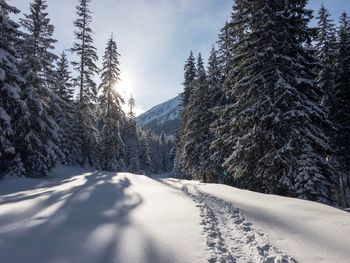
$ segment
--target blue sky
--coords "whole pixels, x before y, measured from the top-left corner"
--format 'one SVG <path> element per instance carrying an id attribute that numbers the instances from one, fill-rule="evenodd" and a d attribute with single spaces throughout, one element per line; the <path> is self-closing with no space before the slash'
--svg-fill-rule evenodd
<path id="1" fill-rule="evenodd" d="M 136 100 L 138 113 L 166 100 L 174 97 L 182 91 L 183 69 L 184 62 L 188 56 L 190 49 L 196 53 L 200 52 L 207 57 L 221 27 L 229 17 L 233 0 L 92 0 L 90 9 L 94 12 L 92 27 L 95 33 L 95 41 L 100 57 L 102 56 L 106 42 L 112 31 L 116 38 L 121 56 L 122 81 L 119 86 L 120 91 L 124 97 L 130 96 L 131 91 Z M 72 23 L 75 18 L 75 7 L 79 0 L 47 0 L 48 8 L 52 22 L 55 26 L 55 38 L 59 40 L 56 47 L 58 53 L 72 46 L 73 38 L 73 27 Z M 317 10 L 322 2 L 332 13 L 336 22 L 342 11 L 350 12 L 350 0 L 310 0 L 310 7 Z M 24 13 L 28 12 L 30 0 L 9 0 Z"/>

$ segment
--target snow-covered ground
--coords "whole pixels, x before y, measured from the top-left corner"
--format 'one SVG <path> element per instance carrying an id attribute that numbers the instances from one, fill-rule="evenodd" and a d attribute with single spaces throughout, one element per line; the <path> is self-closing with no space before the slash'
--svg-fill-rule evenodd
<path id="1" fill-rule="evenodd" d="M 59 167 L 46 179 L 6 178 L 0 182 L 0 262 L 10 263 L 15 262 L 91 262 L 144 263 L 227 262 L 330 262 L 348 263 L 350 258 L 350 214 L 334 208 L 311 202 L 244 191 L 222 185 L 203 184 L 195 182 L 163 178 L 152 179 L 144 176 L 122 173 L 118 174 L 77 168 Z"/>

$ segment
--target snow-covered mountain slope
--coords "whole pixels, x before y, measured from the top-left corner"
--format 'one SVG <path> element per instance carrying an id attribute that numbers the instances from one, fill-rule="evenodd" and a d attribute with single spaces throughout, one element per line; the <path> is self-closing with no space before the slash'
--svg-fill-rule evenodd
<path id="1" fill-rule="evenodd" d="M 160 134 L 162 131 L 169 135 L 174 135 L 175 131 L 178 129 L 180 121 L 180 96 L 179 96 L 156 106 L 144 113 L 137 117 L 137 122 L 139 127 L 145 129 L 149 129 L 156 133 L 156 134 Z"/>
<path id="2" fill-rule="evenodd" d="M 47 179 L 6 178 L 0 181 L 0 262 L 63 262 L 68 263 L 81 262 L 166 263 L 182 263 L 225 262 L 229 263 L 264 262 L 284 263 L 295 262 L 327 262 L 348 263 L 350 256 L 350 214 L 328 206 L 301 200 L 239 190 L 233 187 L 166 178 L 153 179 L 145 176 L 125 173 L 110 173 L 79 168 L 59 167 L 52 172 Z"/>

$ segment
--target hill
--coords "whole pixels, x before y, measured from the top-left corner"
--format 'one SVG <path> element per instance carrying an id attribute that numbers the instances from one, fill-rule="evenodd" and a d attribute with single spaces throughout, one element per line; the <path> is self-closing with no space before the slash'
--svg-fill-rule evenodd
<path id="1" fill-rule="evenodd" d="M 137 117 L 137 123 L 140 128 L 144 129 L 148 129 L 155 133 L 155 134 L 159 134 L 163 132 L 168 135 L 174 135 L 180 124 L 180 105 L 181 99 L 179 95 L 177 97 L 155 106 L 148 111 L 144 113 Z"/>

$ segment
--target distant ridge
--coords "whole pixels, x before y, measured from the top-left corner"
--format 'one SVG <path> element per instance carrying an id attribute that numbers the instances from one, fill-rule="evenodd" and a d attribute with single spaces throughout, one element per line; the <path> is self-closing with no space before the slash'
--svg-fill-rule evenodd
<path id="1" fill-rule="evenodd" d="M 140 128 L 144 129 L 148 129 L 152 131 L 157 134 L 163 132 L 168 135 L 174 135 L 180 124 L 180 104 L 181 100 L 180 95 L 176 97 L 158 105 L 153 107 L 153 108 L 137 117 L 137 123 Z"/>

